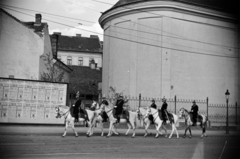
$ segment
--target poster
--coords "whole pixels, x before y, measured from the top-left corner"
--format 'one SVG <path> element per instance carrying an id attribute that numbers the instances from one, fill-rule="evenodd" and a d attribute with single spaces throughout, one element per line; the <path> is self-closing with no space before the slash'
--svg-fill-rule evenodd
<path id="1" fill-rule="evenodd" d="M 67 89 L 68 84 L 64 83 L 56 83 L 36 81 L 15 79 L 0 78 L 0 118 L 19 118 L 32 119 L 30 118 L 39 119 L 46 119 L 55 118 L 56 116 L 55 110 L 55 106 L 60 105 L 66 105 Z"/>

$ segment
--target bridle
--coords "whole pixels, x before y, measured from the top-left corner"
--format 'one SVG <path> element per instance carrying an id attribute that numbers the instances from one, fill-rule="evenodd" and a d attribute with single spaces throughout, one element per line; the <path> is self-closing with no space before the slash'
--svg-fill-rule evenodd
<path id="1" fill-rule="evenodd" d="M 66 120 L 67 116 L 70 113 L 70 110 L 67 111 L 68 112 L 62 113 L 62 111 L 61 112 L 59 107 L 55 108 L 57 112 L 57 117 L 56 118 L 60 118 L 62 117 L 65 116 L 65 120 Z M 62 113 L 62 114 L 61 113 Z"/>
<path id="2" fill-rule="evenodd" d="M 159 114 L 158 116 L 157 114 L 157 118 L 156 116 L 153 120 L 155 122 L 158 117 L 159 117 L 160 120 Z M 150 112 L 151 114 L 151 108 L 149 108 L 148 112 L 148 116 Z M 156 112 L 151 115 L 154 117 L 154 114 L 158 113 L 158 111 L 156 111 Z"/>
<path id="3" fill-rule="evenodd" d="M 143 116 L 143 118 L 142 118 L 145 125 L 147 124 L 145 121 L 146 117 L 147 119 L 149 115 L 147 112 L 144 116 L 141 112 L 139 107 L 137 111 L 138 115 L 140 121 L 140 117 Z"/>

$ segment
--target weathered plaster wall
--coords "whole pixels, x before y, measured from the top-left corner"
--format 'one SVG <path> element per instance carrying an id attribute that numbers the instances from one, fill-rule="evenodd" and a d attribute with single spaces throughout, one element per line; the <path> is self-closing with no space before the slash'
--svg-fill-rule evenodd
<path id="1" fill-rule="evenodd" d="M 123 94 L 137 97 L 140 92 L 145 97 L 160 98 L 164 96 L 168 98 L 173 98 L 176 94 L 179 98 L 188 99 L 206 99 L 208 96 L 212 103 L 225 103 L 225 90 L 229 89 L 231 96 L 230 103 L 234 103 L 239 101 L 239 52 L 237 48 L 239 48 L 239 33 L 236 24 L 232 21 L 230 16 L 219 12 L 193 6 L 171 2 L 174 7 L 170 9 L 160 6 L 168 2 L 156 1 L 153 2 L 137 4 L 128 7 L 133 8 L 148 8 L 147 12 L 131 12 L 127 9 L 122 7 L 111 11 L 99 19 L 105 31 L 104 35 L 103 66 L 103 94 L 109 95 L 108 87 L 112 86 L 116 88 L 118 92 L 125 90 Z M 194 10 L 199 11 L 199 13 L 194 12 Z"/>
<path id="2" fill-rule="evenodd" d="M 31 30 L 25 26 L 15 20 L 4 13 L 1 12 L 0 23 L 1 21 L 0 36 L 0 77 L 9 77 L 9 75 L 13 75 L 15 78 L 26 79 L 39 79 L 39 57 L 43 52 L 43 44 L 44 46 L 43 38 L 40 37 Z"/>

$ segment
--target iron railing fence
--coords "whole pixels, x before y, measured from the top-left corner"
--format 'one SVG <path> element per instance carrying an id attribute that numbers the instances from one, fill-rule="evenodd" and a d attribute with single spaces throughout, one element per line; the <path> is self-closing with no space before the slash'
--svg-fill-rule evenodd
<path id="1" fill-rule="evenodd" d="M 226 122 L 227 116 L 226 112 L 227 106 L 226 104 L 209 104 L 209 99 L 207 98 L 205 99 L 198 100 L 194 99 L 199 108 L 199 114 L 202 114 L 208 117 L 209 121 L 211 121 L 211 123 L 218 123 L 222 125 Z M 141 97 L 141 93 L 138 97 L 127 96 L 123 97 L 129 101 L 124 105 L 127 106 L 129 110 L 133 110 L 134 111 L 138 109 L 138 107 L 145 107 L 145 108 L 151 105 L 151 100 L 154 99 L 158 109 L 160 109 L 162 105 L 162 98 L 157 98 Z M 174 98 L 166 98 L 168 105 L 168 111 L 172 113 L 178 114 L 178 111 L 182 108 L 184 108 L 190 111 L 192 105 L 193 99 L 178 99 L 176 95 Z M 234 105 L 228 105 L 228 122 L 231 124 L 238 124 L 240 121 L 240 110 L 238 107 L 237 103 Z M 114 96 L 110 96 L 105 98 L 111 103 L 114 101 Z M 103 101 L 102 100 L 102 96 L 100 94 L 99 98 L 99 102 Z"/>

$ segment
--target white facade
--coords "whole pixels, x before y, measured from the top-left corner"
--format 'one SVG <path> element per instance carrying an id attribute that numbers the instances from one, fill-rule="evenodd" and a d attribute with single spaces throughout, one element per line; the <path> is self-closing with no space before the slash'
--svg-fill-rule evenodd
<path id="1" fill-rule="evenodd" d="M 174 98 L 175 94 L 179 99 L 206 99 L 208 96 L 212 103 L 225 103 L 225 93 L 227 89 L 231 92 L 229 103 L 239 102 L 239 92 L 240 88 L 239 71 L 239 29 L 234 18 L 230 15 L 222 12 L 188 4 L 171 1 L 150 1 L 130 4 L 125 7 L 119 7 L 105 12 L 99 19 L 100 23 L 104 30 L 103 71 L 102 90 L 105 95 L 109 95 L 109 86 L 115 87 L 118 92 L 124 91 L 124 95 L 137 96 L 141 93 L 143 97 L 161 98 L 164 96 L 167 98 Z M 134 9 L 142 10 L 140 12 L 134 10 Z"/>
<path id="2" fill-rule="evenodd" d="M 62 60 L 61 61 L 67 65 L 80 66 L 89 66 L 90 64 L 90 60 L 93 59 L 94 59 L 95 63 L 96 63 L 98 68 L 102 68 L 102 55 L 100 52 L 99 54 L 97 53 L 79 52 L 63 51 L 59 50 L 58 53 L 58 58 Z M 71 59 L 71 64 L 68 63 L 68 59 Z M 83 60 L 82 61 L 82 62 L 79 61 Z"/>
<path id="3" fill-rule="evenodd" d="M 38 80 L 40 76 L 39 68 L 40 64 L 40 56 L 44 54 L 44 37 L 41 37 L 34 32 L 34 30 L 29 28 L 10 16 L 4 12 L 0 12 L 0 36 L 1 34 L 0 43 L 0 77 L 7 77 L 11 76 L 15 78 L 26 79 L 31 79 Z"/>

